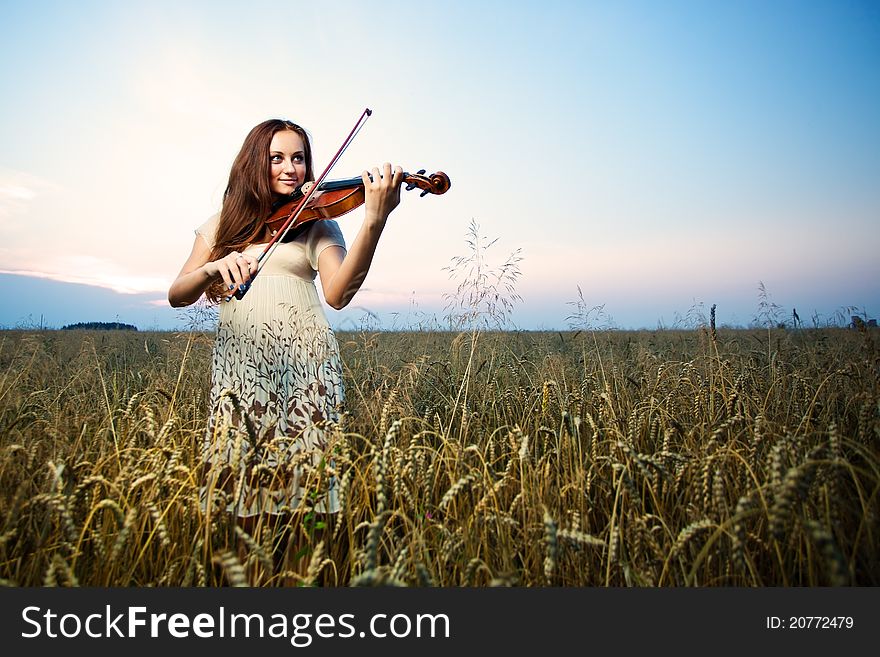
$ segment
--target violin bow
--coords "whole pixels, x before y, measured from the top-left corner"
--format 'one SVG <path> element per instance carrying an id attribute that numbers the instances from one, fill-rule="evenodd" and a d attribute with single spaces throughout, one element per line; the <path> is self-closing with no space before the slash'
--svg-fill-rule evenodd
<path id="1" fill-rule="evenodd" d="M 243 290 L 239 289 L 233 296 L 225 297 L 227 302 L 233 298 L 241 300 L 244 296 L 268 259 L 274 252 L 279 242 L 295 224 L 296 220 L 313 196 L 318 190 L 320 185 L 338 161 L 363 126 L 366 121 L 372 114 L 372 110 L 365 108 L 353 128 L 321 174 L 304 195 L 292 212 L 258 257 L 257 262 L 257 268 L 250 281 L 246 283 Z M 305 183 L 301 188 L 310 183 Z"/>

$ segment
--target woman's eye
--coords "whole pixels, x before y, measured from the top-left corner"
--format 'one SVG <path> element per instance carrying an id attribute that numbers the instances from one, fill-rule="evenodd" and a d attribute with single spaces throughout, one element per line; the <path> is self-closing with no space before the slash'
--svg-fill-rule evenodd
<path id="1" fill-rule="evenodd" d="M 279 163 L 282 161 L 282 157 L 278 155 L 274 155 L 270 156 L 270 161 L 273 163 Z"/>
<path id="2" fill-rule="evenodd" d="M 304 160 L 304 156 L 302 155 L 297 155 L 293 157 L 293 161 L 299 163 L 303 162 Z"/>

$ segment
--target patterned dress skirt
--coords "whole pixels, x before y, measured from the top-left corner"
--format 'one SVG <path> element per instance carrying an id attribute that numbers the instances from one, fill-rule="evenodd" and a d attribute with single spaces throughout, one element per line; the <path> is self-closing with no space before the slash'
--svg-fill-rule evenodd
<path id="1" fill-rule="evenodd" d="M 305 505 L 319 512 L 338 512 L 339 506 L 337 482 L 328 470 L 332 466 L 331 439 L 338 422 L 343 396 L 342 369 L 337 341 L 323 313 L 314 283 L 292 276 L 260 276 L 242 300 L 222 303 L 212 362 L 211 414 L 201 452 L 200 496 L 203 510 L 210 515 L 225 511 L 240 517 L 293 512 Z"/>

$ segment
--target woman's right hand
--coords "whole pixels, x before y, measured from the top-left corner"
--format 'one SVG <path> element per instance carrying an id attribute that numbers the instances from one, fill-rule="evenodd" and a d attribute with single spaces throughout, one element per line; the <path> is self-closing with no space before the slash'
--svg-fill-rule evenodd
<path id="1" fill-rule="evenodd" d="M 232 291 L 243 288 L 252 278 L 258 267 L 257 258 L 251 255 L 241 253 L 237 251 L 232 251 L 223 258 L 208 262 L 203 267 L 213 281 L 221 277 L 227 290 Z"/>

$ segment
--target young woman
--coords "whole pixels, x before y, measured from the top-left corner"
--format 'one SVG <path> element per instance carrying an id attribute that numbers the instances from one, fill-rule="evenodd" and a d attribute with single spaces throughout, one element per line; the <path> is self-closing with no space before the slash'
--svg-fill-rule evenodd
<path id="1" fill-rule="evenodd" d="M 302 183 L 314 180 L 310 141 L 304 129 L 286 120 L 268 120 L 252 128 L 232 166 L 220 213 L 198 227 L 191 253 L 169 291 L 169 303 L 176 307 L 192 304 L 204 294 L 221 308 L 213 356 L 210 418 L 202 455 L 201 499 L 208 520 L 225 511 L 234 514 L 243 530 L 255 537 L 263 526 L 286 525 L 293 512 L 306 508 L 318 513 L 334 513 L 340 508 L 334 478 L 329 476 L 328 429 L 337 420 L 343 399 L 342 370 L 337 343 L 323 311 L 314 282 L 318 275 L 326 302 L 336 310 L 348 305 L 367 275 L 380 236 L 390 213 L 398 206 L 403 170 L 386 163 L 382 170 L 363 171 L 366 211 L 362 226 L 348 251 L 335 220 L 316 221 L 291 242 L 279 244 L 241 300 L 232 295 L 252 280 L 257 268 L 257 258 L 271 238 L 266 222 L 274 202 L 290 195 Z"/>

